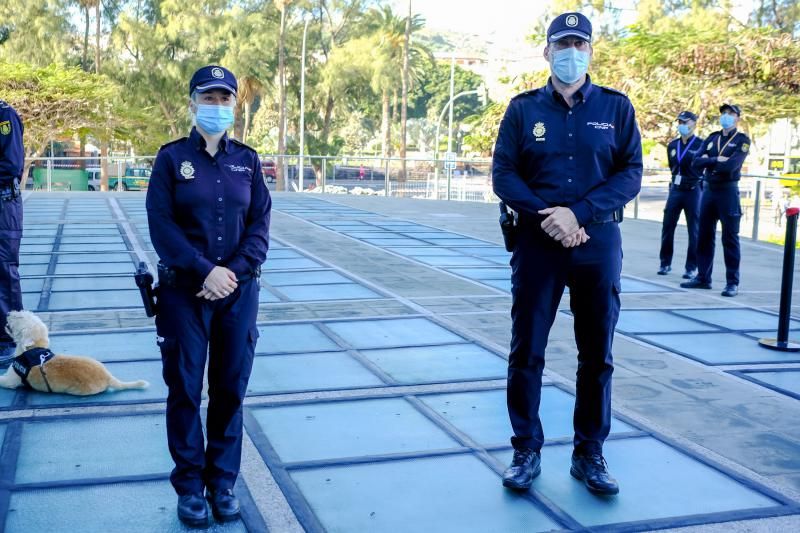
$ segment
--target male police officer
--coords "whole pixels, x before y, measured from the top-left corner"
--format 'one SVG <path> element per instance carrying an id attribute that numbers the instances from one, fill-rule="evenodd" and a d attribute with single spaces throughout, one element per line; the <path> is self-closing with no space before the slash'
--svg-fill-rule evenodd
<path id="1" fill-rule="evenodd" d="M 503 476 L 504 486 L 526 490 L 540 471 L 540 451 L 544 438 L 539 415 L 541 384 L 546 344 L 565 286 L 569 286 L 578 354 L 573 456 L 570 473 L 597 494 L 617 494 L 619 484 L 610 476 L 601 450 L 610 428 L 611 411 L 612 339 L 620 308 L 621 238 L 616 213 L 640 192 L 642 171 L 641 141 L 632 104 L 622 92 L 592 84 L 587 72 L 592 54 L 590 21 L 580 13 L 564 13 L 550 24 L 543 56 L 549 61 L 552 74 L 546 86 L 512 98 L 499 129 L 493 160 L 493 184 L 495 193 L 518 213 L 517 241 L 512 256 L 512 336 L 509 360 L 507 402 L 513 433 L 514 458 Z"/>
<path id="2" fill-rule="evenodd" d="M 10 310 L 22 310 L 22 297 L 18 270 L 19 262 L 19 248 L 22 235 L 23 215 L 23 207 L 20 192 L 20 183 L 24 166 L 23 125 L 16 111 L 4 101 L 0 100 L 0 368 L 7 366 L 14 358 L 15 346 L 5 330 L 7 315 Z"/>
<path id="3" fill-rule="evenodd" d="M 191 526 L 206 525 L 208 515 L 203 493 L 205 487 L 215 517 L 222 521 L 238 519 L 240 508 L 233 489 L 240 467 L 243 428 L 242 405 L 252 367 L 258 331 L 256 324 L 259 295 L 259 272 L 267 252 L 271 202 L 256 151 L 226 135 L 233 122 L 238 84 L 233 74 L 223 67 L 213 65 L 198 69 L 189 83 L 190 107 L 196 125 L 188 136 L 161 147 L 154 164 L 146 201 L 151 239 L 160 260 L 156 326 L 162 355 L 163 375 L 169 390 L 166 413 L 168 445 L 175 465 L 170 479 L 179 497 L 177 510 L 180 520 Z M 208 358 L 208 401 L 206 447 L 200 413 L 205 365 Z"/>
<path id="4" fill-rule="evenodd" d="M 694 135 L 697 117 L 691 111 L 683 111 L 677 116 L 679 137 L 669 143 L 667 149 L 669 166 L 672 174 L 667 202 L 664 212 L 661 240 L 659 275 L 667 275 L 671 270 L 674 234 L 681 211 L 685 214 L 689 241 L 683 278 L 690 279 L 696 275 L 696 244 L 698 229 L 698 215 L 701 190 L 699 186 L 700 172 L 691 166 L 695 156 L 703 148 L 703 139 Z"/>
<path id="5" fill-rule="evenodd" d="M 722 223 L 722 241 L 726 271 L 726 285 L 721 295 L 731 297 L 738 295 L 740 256 L 739 231 L 741 215 L 738 184 L 741 176 L 741 169 L 750 147 L 750 138 L 745 134 L 736 130 L 741 114 L 740 108 L 733 104 L 725 104 L 720 107 L 720 122 L 722 129 L 711 134 L 705 142 L 702 150 L 692 163 L 694 167 L 704 172 L 705 187 L 701 200 L 697 251 L 698 275 L 680 286 L 686 288 L 711 289 L 711 281 L 717 220 Z"/>

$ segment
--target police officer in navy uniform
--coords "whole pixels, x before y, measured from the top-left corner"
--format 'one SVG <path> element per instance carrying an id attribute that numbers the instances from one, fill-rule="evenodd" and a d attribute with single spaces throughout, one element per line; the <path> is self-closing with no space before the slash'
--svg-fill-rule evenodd
<path id="1" fill-rule="evenodd" d="M 742 215 L 738 185 L 741 175 L 741 168 L 749 152 L 751 141 L 747 135 L 737 130 L 741 114 L 740 108 L 733 104 L 725 104 L 720 107 L 720 122 L 722 129 L 711 134 L 705 142 L 702 150 L 692 163 L 694 167 L 703 172 L 705 184 L 701 200 L 697 256 L 698 262 L 698 275 L 680 286 L 685 288 L 712 289 L 711 283 L 717 221 L 722 223 L 722 242 L 726 272 L 726 285 L 721 294 L 727 297 L 735 297 L 738 293 L 740 261 L 741 257 L 739 238 L 740 220 Z"/>
<path id="2" fill-rule="evenodd" d="M 263 177 L 257 152 L 226 134 L 232 124 L 238 84 L 233 74 L 223 67 L 213 65 L 199 69 L 191 79 L 189 106 L 196 124 L 189 136 L 163 146 L 156 157 L 146 199 L 151 240 L 161 262 L 159 269 L 157 331 L 163 364 L 163 377 L 169 389 L 167 404 L 167 432 L 170 452 L 175 463 L 170 479 L 179 497 L 178 518 L 192 526 L 207 525 L 208 513 L 202 491 L 210 502 L 214 516 L 223 522 L 239 517 L 239 503 L 232 490 L 240 468 L 243 426 L 242 405 L 252 367 L 258 332 L 256 322 L 258 308 L 260 267 L 267 255 L 271 199 Z M 207 447 L 204 438 L 200 414 L 201 396 L 207 353 L 208 373 Z"/>
<path id="3" fill-rule="evenodd" d="M 671 270 L 674 234 L 682 210 L 685 214 L 688 236 L 688 243 L 684 279 L 692 279 L 696 274 L 697 264 L 696 255 L 699 205 L 701 192 L 700 183 L 700 172 L 692 166 L 693 159 L 703 148 L 703 139 L 694 134 L 697 118 L 695 114 L 689 111 L 683 111 L 677 117 L 679 137 L 670 142 L 667 148 L 668 159 L 671 175 L 668 197 L 664 211 L 661 239 L 659 275 L 667 275 Z"/>
<path id="4" fill-rule="evenodd" d="M 14 360 L 15 344 L 5 330 L 7 315 L 11 310 L 22 310 L 22 295 L 18 270 L 20 242 L 22 237 L 23 219 L 23 206 L 20 191 L 20 185 L 24 166 L 23 125 L 15 109 L 0 99 L 0 368 L 6 367 Z"/>
<path id="5" fill-rule="evenodd" d="M 513 97 L 501 122 L 493 156 L 493 185 L 495 194 L 518 213 L 517 241 L 512 256 L 512 333 L 507 386 L 507 401 L 512 430 L 513 461 L 502 477 L 504 486 L 519 490 L 527 489 L 540 471 L 540 452 L 544 439 L 539 410 L 546 344 L 565 286 L 569 286 L 578 356 L 574 425 L 574 448 L 570 472 L 596 494 L 616 494 L 620 488 L 609 472 L 603 454 L 603 444 L 609 433 L 611 417 L 612 338 L 619 314 L 622 253 L 618 211 L 639 193 L 643 168 L 641 142 L 633 107 L 624 93 L 593 84 L 587 73 L 592 54 L 590 21 L 580 13 L 564 13 L 550 23 L 544 57 L 549 61 L 552 74 L 546 86 Z"/>

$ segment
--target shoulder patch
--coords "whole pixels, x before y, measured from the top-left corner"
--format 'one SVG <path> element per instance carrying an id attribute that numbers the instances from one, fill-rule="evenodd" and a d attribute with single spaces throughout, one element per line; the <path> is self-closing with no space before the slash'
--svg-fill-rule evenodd
<path id="1" fill-rule="evenodd" d="M 523 92 L 516 95 L 511 98 L 512 101 L 518 98 L 522 97 L 536 94 L 541 88 L 537 88 L 529 90 Z"/>
<path id="2" fill-rule="evenodd" d="M 616 89 L 604 86 L 597 86 L 604 92 L 621 96 L 627 99 L 627 94 Z"/>
<path id="3" fill-rule="evenodd" d="M 228 137 L 228 141 L 236 145 L 247 149 L 255 153 L 256 151 L 255 149 L 244 143 L 236 139 Z"/>

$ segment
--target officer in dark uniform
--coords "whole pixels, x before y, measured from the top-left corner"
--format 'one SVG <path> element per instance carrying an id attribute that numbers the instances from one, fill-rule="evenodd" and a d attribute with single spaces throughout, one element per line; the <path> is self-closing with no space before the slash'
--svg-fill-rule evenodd
<path id="1" fill-rule="evenodd" d="M 711 289 L 711 282 L 717 221 L 722 224 L 722 241 L 726 271 L 726 285 L 721 295 L 732 298 L 738 294 L 740 257 L 739 229 L 742 214 L 740 202 L 738 185 L 741 175 L 741 168 L 749 152 L 751 141 L 747 135 L 737 130 L 741 114 L 740 108 L 733 104 L 725 104 L 720 107 L 720 122 L 722 129 L 711 134 L 705 142 L 702 150 L 692 163 L 694 167 L 703 172 L 705 184 L 701 200 L 697 254 L 698 264 L 698 273 L 696 277 L 680 285 L 685 288 Z"/>
<path id="2" fill-rule="evenodd" d="M 151 239 L 159 258 L 158 314 L 156 320 L 163 365 L 163 377 L 169 389 L 167 404 L 167 430 L 170 453 L 176 465 L 170 479 L 179 497 L 177 514 L 189 526 L 207 525 L 208 516 L 203 489 L 217 519 L 225 522 L 239 517 L 239 503 L 232 491 L 240 468 L 243 426 L 242 403 L 250 376 L 258 332 L 256 325 L 260 267 L 267 255 L 271 199 L 263 178 L 259 158 L 255 150 L 227 136 L 226 130 L 232 125 L 237 88 L 235 76 L 225 68 L 213 65 L 199 69 L 190 80 L 190 108 L 196 125 L 187 137 L 162 146 L 155 161 L 146 200 Z M 208 353 L 208 381 L 207 444 L 205 448 L 200 412 L 203 376 Z"/>
<path id="3" fill-rule="evenodd" d="M 18 270 L 19 264 L 19 253 L 23 222 L 23 206 L 20 191 L 20 184 L 24 166 L 23 125 L 17 112 L 5 102 L 0 99 L 0 368 L 7 367 L 14 359 L 15 345 L 5 330 L 7 315 L 9 311 L 22 309 L 22 295 Z"/>
<path id="4" fill-rule="evenodd" d="M 694 135 L 697 117 L 691 111 L 684 111 L 677 116 L 679 137 L 670 142 L 667 148 L 669 166 L 672 174 L 667 202 L 664 211 L 661 241 L 659 275 L 667 275 L 671 270 L 674 234 L 682 210 L 685 214 L 689 241 L 683 279 L 692 279 L 696 274 L 697 263 L 696 256 L 696 245 L 698 229 L 698 216 L 701 191 L 699 171 L 691 166 L 696 154 L 703 148 L 703 139 Z"/>
<path id="5" fill-rule="evenodd" d="M 611 477 L 601 451 L 609 433 L 611 416 L 612 339 L 620 308 L 621 240 L 617 213 L 639 193 L 643 168 L 641 142 L 632 103 L 619 91 L 593 84 L 586 73 L 593 53 L 591 43 L 592 27 L 589 19 L 578 13 L 564 13 L 549 25 L 544 55 L 551 65 L 551 76 L 546 86 L 513 97 L 501 122 L 493 158 L 493 185 L 495 194 L 518 213 L 517 241 L 512 256 L 512 331 L 507 390 L 508 409 L 513 432 L 514 458 L 503 476 L 504 486 L 526 490 L 540 471 L 540 450 L 545 439 L 538 412 L 547 340 L 565 287 L 569 285 L 578 355 L 573 451 L 571 473 L 595 493 L 616 494 L 619 484 Z"/>

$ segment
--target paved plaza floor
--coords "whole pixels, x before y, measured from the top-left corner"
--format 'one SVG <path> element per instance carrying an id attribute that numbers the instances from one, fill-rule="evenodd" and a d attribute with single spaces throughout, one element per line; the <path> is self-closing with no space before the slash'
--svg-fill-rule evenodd
<path id="1" fill-rule="evenodd" d="M 528 532 L 558 530 L 629 531 L 800 531 L 800 356 L 759 348 L 758 338 L 776 335 L 782 249 L 743 239 L 742 285 L 738 299 L 721 298 L 723 267 L 719 245 L 713 291 L 687 291 L 679 287 L 686 240 L 684 227 L 678 229 L 673 274 L 657 277 L 660 225 L 631 219 L 623 223 L 624 260 L 621 315 L 615 340 L 614 417 L 605 455 L 622 488 L 618 497 L 595 497 L 569 475 L 576 358 L 567 293 L 550 337 L 541 411 L 546 438 L 542 474 L 526 494 L 503 489 L 500 476 L 511 455 L 505 399 L 506 358 L 510 337 L 510 271 L 498 228 L 496 205 L 390 198 L 279 193 L 274 198 L 270 251 L 262 276 L 257 353 L 246 401 L 243 464 L 237 490 L 243 504 L 243 521 L 213 526 L 211 531 L 288 532 Z M 0 390 L 0 532 L 166 532 L 183 530 L 175 515 L 164 415 L 166 393 L 153 321 L 145 316 L 131 275 L 138 261 L 158 262 L 149 239 L 143 193 L 36 193 L 25 196 L 25 227 L 20 268 L 25 305 L 49 324 L 54 352 L 95 356 L 122 380 L 147 379 L 151 388 L 82 397 Z M 800 307 L 795 307 L 791 334 L 800 339 Z"/>

